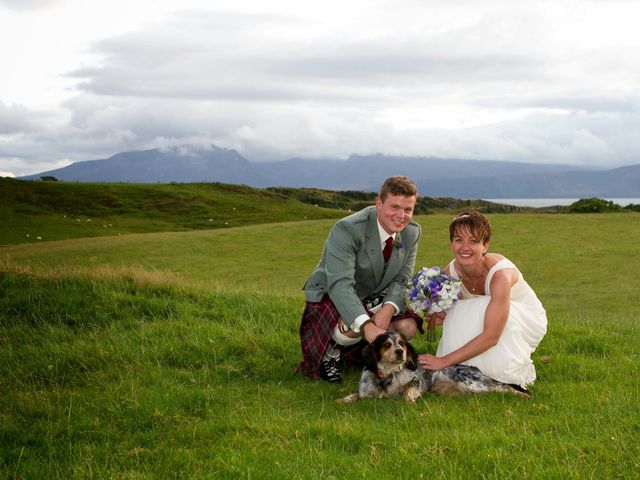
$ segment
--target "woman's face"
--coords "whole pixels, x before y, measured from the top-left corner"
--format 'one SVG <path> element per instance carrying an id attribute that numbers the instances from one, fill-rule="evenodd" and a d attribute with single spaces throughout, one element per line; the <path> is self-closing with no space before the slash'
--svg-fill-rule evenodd
<path id="1" fill-rule="evenodd" d="M 483 258 L 483 254 L 488 250 L 488 242 L 482 242 L 475 237 L 468 228 L 462 228 L 455 232 L 451 244 L 452 251 L 455 259 L 460 265 L 469 266 L 481 262 Z"/>

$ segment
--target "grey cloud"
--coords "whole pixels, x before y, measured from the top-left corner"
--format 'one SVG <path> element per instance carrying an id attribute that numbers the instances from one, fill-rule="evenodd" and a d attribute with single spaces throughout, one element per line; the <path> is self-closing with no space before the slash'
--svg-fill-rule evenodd
<path id="1" fill-rule="evenodd" d="M 625 73 L 608 52 L 600 52 L 583 65 L 579 81 L 572 79 L 565 85 L 561 67 L 568 61 L 584 62 L 584 58 L 545 55 L 531 38 L 540 34 L 541 19 L 532 19 L 532 28 L 526 28 L 527 12 L 519 14 L 515 27 L 491 16 L 482 16 L 477 22 L 454 31 L 441 30 L 430 35 L 408 34 L 394 40 L 382 35 L 341 41 L 332 35 L 318 35 L 303 42 L 292 41 L 291 28 L 298 27 L 288 17 L 233 15 L 207 11 L 191 11 L 176 15 L 169 23 L 95 42 L 89 53 L 100 57 L 99 67 L 80 68 L 68 74 L 79 81 L 77 95 L 64 104 L 71 119 L 62 127 L 15 106 L 0 105 L 0 158 L 23 158 L 21 167 L 11 167 L 16 174 L 35 173 L 44 160 L 105 158 L 121 151 L 189 143 L 234 148 L 251 160 L 276 160 L 294 157 L 346 157 L 352 153 L 376 153 L 571 163 L 626 164 L 640 161 L 633 154 L 639 150 L 637 94 L 603 88 L 598 82 L 603 70 L 615 80 Z M 387 111 L 423 102 L 419 108 L 427 112 L 432 99 L 454 107 L 479 106 L 489 110 L 516 112 L 508 122 L 456 130 L 398 127 Z M 10 145 L 2 142 L 2 135 L 16 134 Z M 634 48 L 624 55 L 631 61 Z"/>
<path id="2" fill-rule="evenodd" d="M 407 78 L 413 83 L 425 82 L 434 83 L 445 82 L 466 83 L 471 80 L 482 81 L 502 80 L 528 74 L 535 75 L 535 61 L 515 55 L 480 55 L 456 56 L 437 53 L 428 53 L 429 49 L 425 48 L 425 53 L 411 53 L 411 50 L 420 50 L 414 46 L 413 48 L 403 48 L 385 53 L 367 53 L 364 47 L 360 50 L 353 48 L 352 54 L 337 53 L 331 56 L 323 55 L 311 56 L 282 60 L 277 58 L 270 67 L 274 73 L 291 75 L 303 78 L 318 78 L 341 80 L 357 79 L 366 83 L 378 84 L 381 78 L 385 83 L 394 82 L 404 83 Z"/>
<path id="3" fill-rule="evenodd" d="M 599 94 L 594 92 L 590 95 L 585 94 L 565 95 L 502 97 L 484 98 L 478 101 L 471 101 L 475 105 L 494 108 L 517 109 L 537 109 L 560 110 L 571 112 L 604 113 L 619 113 L 624 114 L 640 112 L 640 97 L 635 94 L 621 93 L 618 97 L 611 94 Z"/>
<path id="4" fill-rule="evenodd" d="M 483 83 L 491 84 L 525 77 L 532 82 L 537 75 L 536 60 L 521 58 L 516 55 L 448 56 L 436 53 L 410 53 L 412 49 L 402 46 L 384 53 L 370 53 L 365 45 L 353 45 L 336 50 L 317 48 L 315 56 L 305 52 L 252 52 L 233 56 L 202 45 L 198 51 L 191 45 L 187 53 L 174 45 L 166 54 L 144 54 L 134 46 L 117 52 L 112 50 L 100 68 L 77 70 L 70 75 L 84 79 L 78 88 L 95 94 L 226 100 L 269 101 L 340 101 L 350 100 L 386 102 L 396 100 L 398 95 L 409 97 L 420 95 L 430 85 L 479 82 L 471 88 L 476 89 Z"/>
<path id="5" fill-rule="evenodd" d="M 42 131 L 20 136 L 12 145 L 11 152 L 0 146 L 0 168 L 11 171 L 18 175 L 43 171 L 43 159 L 53 162 L 65 158 L 75 161 L 108 157 L 121 151 L 185 144 L 207 145 L 212 144 L 237 150 L 251 160 L 280 160 L 293 157 L 322 157 L 345 158 L 352 153 L 365 154 L 379 152 L 390 154 L 525 161 L 538 161 L 592 165 L 618 165 L 639 163 L 636 152 L 640 150 L 640 138 L 635 134 L 640 124 L 640 114 L 630 114 L 612 118 L 608 115 L 577 114 L 573 115 L 533 115 L 516 121 L 459 130 L 422 129 L 398 130 L 391 124 L 377 121 L 364 110 L 326 108 L 310 111 L 303 107 L 278 105 L 268 109 L 245 103 L 191 102 L 156 99 L 152 101 L 124 100 L 115 102 L 86 95 L 74 100 L 75 117 L 65 129 L 54 131 Z M 13 167 L 1 157 L 22 158 L 21 168 Z"/>
<path id="6" fill-rule="evenodd" d="M 19 133 L 19 132 L 31 130 L 33 127 L 30 117 L 30 113 L 26 107 L 14 104 L 7 105 L 0 100 L 0 135 L 5 134 Z"/>
<path id="7" fill-rule="evenodd" d="M 225 118 L 230 112 L 219 109 L 216 105 L 205 102 L 191 102 L 183 100 L 136 98 L 107 98 L 99 96 L 84 94 L 64 103 L 73 113 L 68 127 L 88 134 L 98 136 L 113 130 L 116 125 L 119 130 L 134 132 L 138 140 L 147 141 L 156 136 L 170 136 L 181 137 L 202 131 L 217 130 L 225 123 Z"/>
<path id="8" fill-rule="evenodd" d="M 613 116 L 605 113 L 599 114 L 578 113 L 568 115 L 546 114 L 532 115 L 520 121 L 480 127 L 468 133 L 467 142 L 477 145 L 483 146 L 482 138 L 501 143 L 500 148 L 485 148 L 490 152 L 503 151 L 502 155 L 515 159 L 534 162 L 550 159 L 555 162 L 605 166 L 610 165 L 637 164 L 640 160 L 636 152 L 640 149 L 640 138 L 637 134 L 640 124 L 640 114 L 635 113 Z"/>
<path id="9" fill-rule="evenodd" d="M 193 100 L 212 100 L 224 102 L 287 102 L 310 101 L 331 101 L 338 102 L 358 100 L 365 101 L 382 100 L 381 98 L 365 91 L 349 91 L 337 88 L 331 88 L 309 85 L 294 85 L 276 81 L 252 81 L 242 78 L 235 80 L 217 81 L 206 77 L 189 81 L 188 87 L 184 84 L 186 79 L 167 76 L 161 79 L 150 78 L 143 74 L 127 74 L 123 72 L 113 72 L 113 75 L 106 74 L 98 76 L 91 81 L 79 84 L 79 88 L 91 93 L 99 95 L 119 97 L 131 96 L 140 98 L 147 97 Z"/>
<path id="10" fill-rule="evenodd" d="M 22 11 L 33 10 L 55 6 L 61 4 L 64 0 L 0 0 L 0 6 L 4 6 L 10 9 L 15 10 Z"/>
<path id="11" fill-rule="evenodd" d="M 532 51 L 519 51 L 516 45 L 507 52 L 504 48 L 505 35 L 486 36 L 486 30 L 494 19 L 486 18 L 468 27 L 425 36 L 407 35 L 396 40 L 383 36 L 369 40 L 337 40 L 330 36 L 318 37 L 302 43 L 290 40 L 286 33 L 294 21 L 284 16 L 227 14 L 215 11 L 191 11 L 178 14 L 176 20 L 148 31 L 130 33 L 98 42 L 92 46 L 92 53 L 104 58 L 100 67 L 78 69 L 69 75 L 82 80 L 78 88 L 98 95 L 200 99 L 225 101 L 306 102 L 361 102 L 382 104 L 430 97 L 443 85 L 455 85 L 474 91 L 506 82 L 542 84 L 550 80 L 546 61 Z"/>

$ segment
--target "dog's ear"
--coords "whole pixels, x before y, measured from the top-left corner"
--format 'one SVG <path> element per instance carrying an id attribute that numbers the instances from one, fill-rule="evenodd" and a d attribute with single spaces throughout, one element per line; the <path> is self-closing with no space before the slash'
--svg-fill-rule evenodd
<path id="1" fill-rule="evenodd" d="M 377 358 L 375 352 L 375 348 L 373 344 L 367 344 L 364 348 L 362 352 L 362 356 L 364 365 L 366 369 L 376 374 L 378 370 L 378 363 Z"/>
<path id="2" fill-rule="evenodd" d="M 418 357 L 417 353 L 412 344 L 407 341 L 406 343 L 407 357 L 406 367 L 411 370 L 416 371 L 418 364 Z"/>

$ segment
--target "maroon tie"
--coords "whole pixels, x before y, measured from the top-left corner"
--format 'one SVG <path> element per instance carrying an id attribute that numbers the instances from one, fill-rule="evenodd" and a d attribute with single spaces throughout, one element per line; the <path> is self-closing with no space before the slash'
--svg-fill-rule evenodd
<path id="1" fill-rule="evenodd" d="M 392 249 L 393 237 L 388 237 L 386 241 L 385 242 L 385 246 L 383 250 L 383 256 L 385 263 L 388 262 L 392 252 Z"/>

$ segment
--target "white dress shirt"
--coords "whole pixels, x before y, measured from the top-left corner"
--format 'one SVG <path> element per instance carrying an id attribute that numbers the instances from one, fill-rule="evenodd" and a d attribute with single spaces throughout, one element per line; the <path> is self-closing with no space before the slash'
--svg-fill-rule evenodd
<path id="1" fill-rule="evenodd" d="M 381 247 L 383 251 L 386 244 L 386 240 L 390 237 L 395 241 L 396 233 L 391 234 L 387 233 L 378 221 L 377 223 Z M 359 333 L 361 328 L 364 323 L 371 319 L 366 313 L 357 317 L 352 324 L 351 328 L 354 332 Z M 395 314 L 398 314 L 400 310 L 397 305 L 393 302 L 385 302 L 384 304 L 380 304 L 370 310 L 375 313 L 381 309 L 383 305 L 390 304 L 395 308 Z"/>

